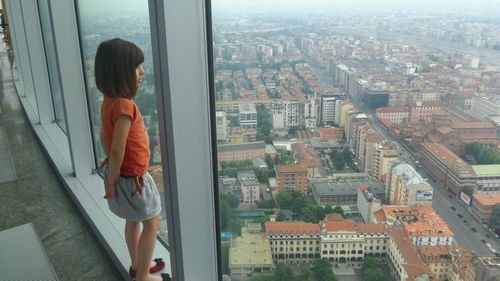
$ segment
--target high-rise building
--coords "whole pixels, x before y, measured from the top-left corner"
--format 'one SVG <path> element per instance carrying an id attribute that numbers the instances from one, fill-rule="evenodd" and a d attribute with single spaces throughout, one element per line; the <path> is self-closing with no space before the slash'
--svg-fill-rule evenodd
<path id="1" fill-rule="evenodd" d="M 335 125 L 335 121 L 336 109 L 337 101 L 342 100 L 346 98 L 345 94 L 321 94 L 318 98 L 319 103 L 318 118 L 318 123 L 322 126 L 330 126 Z"/>
<path id="2" fill-rule="evenodd" d="M 258 125 L 257 120 L 257 113 L 255 104 L 240 104 L 239 107 L 239 119 L 240 127 L 244 129 L 256 129 Z"/>

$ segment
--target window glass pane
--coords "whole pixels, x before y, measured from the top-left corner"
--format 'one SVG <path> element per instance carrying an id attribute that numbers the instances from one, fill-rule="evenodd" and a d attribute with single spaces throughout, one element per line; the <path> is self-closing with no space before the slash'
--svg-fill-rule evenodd
<path id="1" fill-rule="evenodd" d="M 142 65 L 145 72 L 141 86 L 138 91 L 135 101 L 139 108 L 144 119 L 149 136 L 151 153 L 149 172 L 153 177 L 160 192 L 163 210 L 161 214 L 161 230 L 159 236 L 163 243 L 167 244 L 167 229 L 165 211 L 164 192 L 161 158 L 159 147 L 159 141 L 158 124 L 154 78 L 148 7 L 148 1 L 127 0 L 101 1 L 95 0 L 77 1 L 80 37 L 84 62 L 84 68 L 90 105 L 91 116 L 97 159 L 99 163 L 106 158 L 100 142 L 100 130 L 101 126 L 100 109 L 103 96 L 96 86 L 94 76 L 94 60 L 98 45 L 103 41 L 115 38 L 119 38 L 133 42 L 143 50 L 146 59 Z"/>
<path id="2" fill-rule="evenodd" d="M 461 194 L 494 192 L 493 187 L 474 190 L 476 178 L 464 176 L 474 174 L 479 165 L 497 163 L 482 156 L 495 153 L 499 139 L 500 38 L 499 1 L 396 1 L 386 0 L 330 1 L 326 0 L 296 1 L 275 0 L 261 1 L 212 0 L 213 61 L 216 138 L 218 145 L 222 270 L 234 280 L 331 280 L 327 275 L 349 271 L 361 281 L 364 257 L 381 258 L 400 254 L 379 244 L 394 244 L 397 236 L 370 223 L 379 222 L 391 210 L 384 204 L 411 205 L 410 215 L 398 215 L 386 222 L 401 226 L 405 235 L 415 236 L 411 223 L 434 224 L 438 215 L 444 229 L 449 227 L 454 234 L 439 242 L 448 245 L 455 242 L 468 250 L 492 255 L 484 243 L 500 246 L 489 233 L 483 240 L 475 231 L 483 226 L 464 208 L 457 214 L 463 203 L 457 201 Z M 422 198 L 421 190 L 413 191 L 417 187 L 426 189 L 427 199 Z M 419 247 L 412 257 L 424 254 Z M 383 236 L 385 241 L 369 241 Z M 432 212 L 434 217 L 430 222 L 427 214 Z M 458 164 L 460 171 L 450 172 Z M 408 274 L 401 269 L 397 276 Z M 464 223 L 474 225 L 462 229 Z M 436 230 L 427 229 L 427 236 Z M 381 280 L 390 280 L 381 273 Z M 464 250 L 461 259 L 469 254 Z"/>
<path id="3" fill-rule="evenodd" d="M 48 0 L 39 0 L 38 3 L 43 40 L 47 63 L 53 105 L 55 120 L 61 129 L 67 134 L 67 130 L 66 117 L 63 105 L 63 100 L 60 77 L 56 52 L 56 46 L 55 46 L 53 30 L 51 20 L 50 4 Z"/>

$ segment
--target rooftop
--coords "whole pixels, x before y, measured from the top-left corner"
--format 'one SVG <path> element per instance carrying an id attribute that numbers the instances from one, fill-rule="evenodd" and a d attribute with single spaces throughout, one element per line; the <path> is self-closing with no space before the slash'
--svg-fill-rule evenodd
<path id="1" fill-rule="evenodd" d="M 265 143 L 262 141 L 257 141 L 255 142 L 251 142 L 239 144 L 227 144 L 219 145 L 217 146 L 218 152 L 224 152 L 237 151 L 244 150 L 261 149 L 265 149 L 266 147 Z"/>
<path id="2" fill-rule="evenodd" d="M 322 228 L 322 232 L 356 232 L 356 224 L 351 220 L 344 220 L 340 221 L 325 221 L 321 224 Z"/>
<path id="3" fill-rule="evenodd" d="M 408 187 L 415 185 L 427 185 L 430 189 L 431 187 L 416 170 L 410 165 L 406 163 L 402 162 L 394 166 L 392 170 L 393 174 L 399 176 L 404 183 Z"/>
<path id="4" fill-rule="evenodd" d="M 376 112 L 379 113 L 384 113 L 401 112 L 409 112 L 409 108 L 405 106 L 396 106 L 392 107 L 381 107 L 376 109 Z"/>
<path id="5" fill-rule="evenodd" d="M 423 261 L 420 257 L 415 246 L 413 244 L 407 235 L 403 230 L 399 229 L 390 229 L 389 234 L 399 250 L 399 251 L 404 258 L 405 263 L 403 265 L 407 274 L 408 274 L 410 280 L 414 280 L 418 276 L 425 274 L 432 275 L 432 271 L 430 269 Z"/>
<path id="6" fill-rule="evenodd" d="M 320 234 L 320 229 L 319 224 L 314 224 L 302 222 L 267 222 L 265 227 L 266 227 L 266 235 L 289 234 L 300 234 L 298 235 L 307 234 Z"/>
<path id="7" fill-rule="evenodd" d="M 233 239 L 233 246 L 230 250 L 229 255 L 229 268 L 238 267 L 238 268 L 245 267 L 272 267 L 273 263 L 271 249 L 268 240 L 260 233 L 249 233 L 244 230 L 241 236 Z"/>
<path id="8" fill-rule="evenodd" d="M 444 163 L 447 167 L 460 175 L 468 176 L 472 176 L 474 173 L 473 169 L 464 161 L 453 152 L 442 144 L 432 143 L 421 143 L 422 148 L 428 151 L 437 158 L 440 162 Z"/>
<path id="9" fill-rule="evenodd" d="M 493 164 L 489 165 L 471 165 L 471 166 L 474 171 L 476 175 L 476 176 L 480 177 L 495 176 L 500 176 L 500 164 Z"/>
<path id="10" fill-rule="evenodd" d="M 488 206 L 497 205 L 495 204 L 500 204 L 500 194 L 474 194 L 473 196 L 474 200 L 478 201 L 481 205 Z"/>
<path id="11" fill-rule="evenodd" d="M 307 173 L 307 170 L 304 164 L 291 164 L 289 165 L 277 165 L 276 167 L 278 175 L 280 173 Z"/>

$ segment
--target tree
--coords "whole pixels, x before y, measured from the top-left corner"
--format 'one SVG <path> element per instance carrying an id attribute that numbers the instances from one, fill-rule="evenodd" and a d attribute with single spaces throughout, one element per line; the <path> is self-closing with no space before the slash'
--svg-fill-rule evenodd
<path id="1" fill-rule="evenodd" d="M 294 275 L 290 266 L 284 263 L 278 263 L 277 267 L 276 268 L 275 276 L 274 280 L 277 281 L 294 281 L 295 279 Z"/>
<path id="2" fill-rule="evenodd" d="M 322 259 L 314 262 L 311 271 L 314 272 L 318 281 L 335 281 L 337 280 L 333 273 L 332 267 L 331 263 L 327 260 L 326 259 Z"/>
<path id="3" fill-rule="evenodd" d="M 238 207 L 240 202 L 239 198 L 236 196 L 232 194 L 226 194 L 221 196 L 221 197 L 225 197 L 225 199 L 229 204 L 232 209 L 234 209 Z"/>
<path id="4" fill-rule="evenodd" d="M 366 281 L 382 281 L 387 280 L 387 279 L 383 270 L 379 267 L 374 258 L 370 257 L 366 257 L 363 263 L 362 270 L 363 280 Z"/>
<path id="5" fill-rule="evenodd" d="M 337 206 L 331 211 L 334 213 L 336 213 L 342 215 L 342 217 L 344 217 L 344 213 L 343 209 L 339 206 Z"/>
<path id="6" fill-rule="evenodd" d="M 268 154 L 267 153 L 265 160 L 266 164 L 268 165 L 268 169 L 274 169 L 274 165 L 275 165 L 274 161 L 270 155 Z"/>
<path id="7" fill-rule="evenodd" d="M 471 187 L 466 187 L 461 191 L 470 197 L 473 195 L 473 188 Z"/>
<path id="8" fill-rule="evenodd" d="M 255 275 L 254 275 L 248 280 L 251 281 L 273 281 L 273 278 L 269 276 Z"/>
<path id="9" fill-rule="evenodd" d="M 279 192 L 276 196 L 276 200 L 277 204 L 280 209 L 290 209 L 293 201 L 292 193 L 288 191 L 282 191 L 284 192 Z"/>
<path id="10" fill-rule="evenodd" d="M 222 264 L 223 274 L 229 274 L 229 255 L 230 245 L 224 245 L 224 244 L 220 247 L 222 247 Z"/>
<path id="11" fill-rule="evenodd" d="M 500 205 L 497 204 L 495 207 L 491 217 L 489 221 L 489 227 L 495 230 L 500 229 Z"/>
<path id="12" fill-rule="evenodd" d="M 260 183 L 267 183 L 268 181 L 268 174 L 267 170 L 266 170 L 255 168 L 254 171 L 256 175 L 257 179 Z"/>
<path id="13" fill-rule="evenodd" d="M 271 209 L 275 208 L 275 204 L 273 200 L 268 200 L 262 199 L 257 202 L 258 209 L 259 208 L 267 209 Z"/>
<path id="14" fill-rule="evenodd" d="M 276 221 L 280 222 L 288 220 L 287 219 L 287 218 L 284 212 L 280 211 L 279 211 L 276 218 Z"/>
<path id="15" fill-rule="evenodd" d="M 231 225 L 232 221 L 232 212 L 231 207 L 228 201 L 225 196 L 221 196 L 220 199 L 220 216 L 221 226 L 222 230 L 228 230 Z"/>

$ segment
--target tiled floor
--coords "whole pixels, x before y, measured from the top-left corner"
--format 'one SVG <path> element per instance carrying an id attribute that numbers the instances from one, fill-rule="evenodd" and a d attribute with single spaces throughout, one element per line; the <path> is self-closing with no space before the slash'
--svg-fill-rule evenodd
<path id="1" fill-rule="evenodd" d="M 39 145 L 23 112 L 12 81 L 7 51 L 1 45 L 0 52 L 0 175 L 0 231 L 31 222 L 34 226 L 41 240 L 51 262 L 60 280 L 94 280 L 98 281 L 115 280 L 121 280 L 120 275 L 61 184 Z M 0 249 L 9 246 L 0 244 Z"/>

